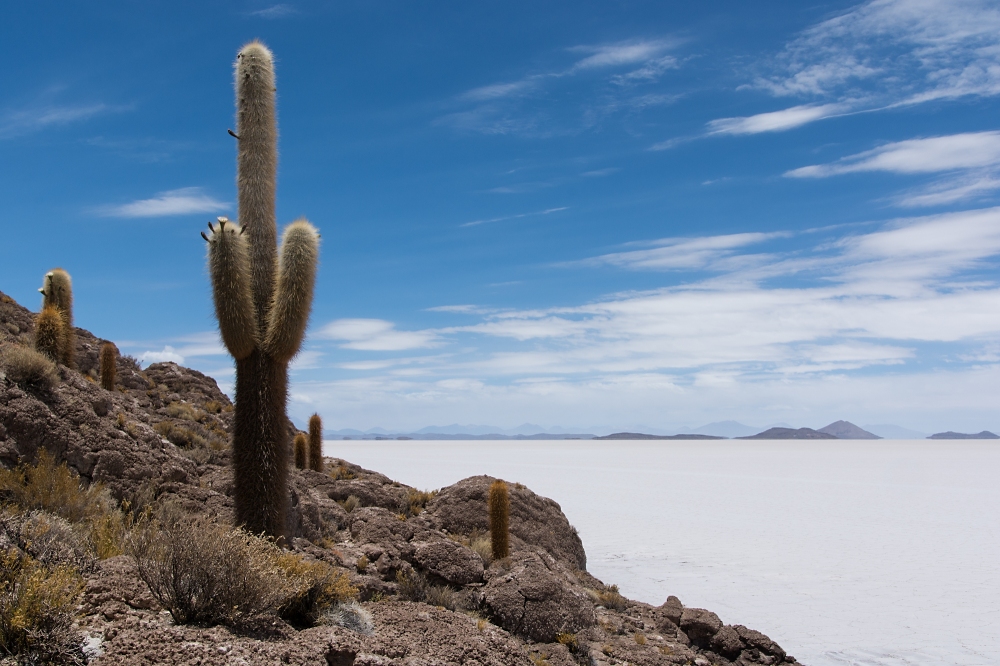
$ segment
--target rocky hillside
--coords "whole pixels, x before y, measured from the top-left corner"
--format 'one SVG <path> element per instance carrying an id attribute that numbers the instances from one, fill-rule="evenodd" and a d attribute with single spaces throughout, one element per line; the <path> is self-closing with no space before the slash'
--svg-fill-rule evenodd
<path id="1" fill-rule="evenodd" d="M 527 666 L 586 664 L 773 664 L 796 661 L 763 634 L 739 625 L 724 625 L 713 612 L 685 607 L 673 596 L 660 607 L 628 600 L 587 572 L 584 546 L 557 503 L 519 485 L 511 485 L 511 557 L 493 562 L 488 554 L 486 498 L 491 477 L 472 477 L 434 493 L 423 493 L 344 460 L 326 458 L 324 472 L 292 470 L 289 550 L 347 571 L 371 626 L 340 626 L 333 622 L 299 630 L 276 618 L 267 636 L 238 633 L 222 626 L 177 625 L 157 603 L 128 555 L 111 556 L 82 569 L 85 585 L 75 626 L 90 664 L 329 664 L 334 666 L 408 664 L 520 664 Z M 116 500 L 133 507 L 166 504 L 228 524 L 233 518 L 229 444 L 232 404 L 211 378 L 172 363 L 159 363 L 142 370 L 128 358 L 118 359 L 119 390 L 106 391 L 95 380 L 100 338 L 77 328 L 77 371 L 59 366 L 57 380 L 45 387 L 17 381 L 0 367 L 0 463 L 7 468 L 36 461 L 42 448 L 70 466 L 86 484 L 102 483 Z M 34 315 L 0 292 L 0 350 L 31 342 Z M 0 550 L 17 547 L 0 535 Z"/>

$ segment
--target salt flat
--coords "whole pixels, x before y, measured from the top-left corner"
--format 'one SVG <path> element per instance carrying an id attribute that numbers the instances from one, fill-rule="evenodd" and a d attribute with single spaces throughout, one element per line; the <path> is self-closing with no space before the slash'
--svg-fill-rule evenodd
<path id="1" fill-rule="evenodd" d="M 656 605 L 674 593 L 687 605 L 713 609 L 725 622 L 744 624 L 768 634 L 803 663 L 816 666 L 840 664 L 981 666 L 1000 663 L 1000 444 L 987 441 L 516 441 L 330 441 L 325 442 L 325 455 L 344 458 L 418 488 L 433 490 L 474 474 L 487 474 L 522 483 L 558 502 L 581 535 L 588 554 L 588 570 L 606 582 L 617 583 L 626 596 Z"/>

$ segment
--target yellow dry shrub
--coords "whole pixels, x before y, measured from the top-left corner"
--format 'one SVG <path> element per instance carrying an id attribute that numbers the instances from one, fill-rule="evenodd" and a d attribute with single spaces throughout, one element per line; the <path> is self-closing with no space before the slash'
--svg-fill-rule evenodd
<path id="1" fill-rule="evenodd" d="M 123 554 L 123 540 L 127 527 L 125 517 L 107 491 L 99 484 L 84 485 L 76 474 L 69 469 L 65 462 L 57 465 L 53 456 L 46 449 L 40 449 L 36 466 L 23 464 L 12 470 L 0 469 L 0 493 L 21 512 L 40 510 L 57 515 L 73 523 L 85 525 L 89 533 L 90 542 L 96 556 L 101 559 Z"/>
<path id="2" fill-rule="evenodd" d="M 84 580 L 73 566 L 63 565 L 47 568 L 30 557 L 11 549 L 0 554 L 0 653 L 19 656 L 19 663 L 70 663 L 79 656 L 79 638 L 72 628 L 77 602 L 84 588 Z"/>

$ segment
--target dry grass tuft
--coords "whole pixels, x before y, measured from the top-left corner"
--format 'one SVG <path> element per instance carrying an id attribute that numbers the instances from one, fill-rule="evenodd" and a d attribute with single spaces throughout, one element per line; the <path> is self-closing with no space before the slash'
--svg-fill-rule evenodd
<path id="1" fill-rule="evenodd" d="M 197 422 L 202 422 L 205 418 L 206 414 L 193 405 L 182 402 L 174 402 L 167 405 L 166 409 L 168 416 L 182 420 Z"/>
<path id="2" fill-rule="evenodd" d="M 596 592 L 598 602 L 607 609 L 622 611 L 628 606 L 628 600 L 623 596 L 620 593 L 617 585 L 611 585 L 602 590 Z"/>
<path id="3" fill-rule="evenodd" d="M 398 595 L 405 600 L 423 602 L 433 606 L 440 606 L 452 611 L 458 609 L 458 594 L 448 586 L 431 584 L 419 572 L 413 571 L 405 572 L 399 571 L 396 578 Z"/>
<path id="4" fill-rule="evenodd" d="M 414 489 L 409 489 L 406 504 L 403 508 L 403 513 L 408 513 L 413 516 L 419 515 L 425 508 L 427 503 L 436 496 L 438 491 L 421 491 Z"/>
<path id="5" fill-rule="evenodd" d="M 638 645 L 645 645 L 647 641 L 646 636 L 641 632 L 636 632 L 633 637 L 635 641 Z"/>
<path id="6" fill-rule="evenodd" d="M 13 344 L 0 345 L 0 370 L 12 381 L 25 389 L 49 391 L 57 385 L 60 379 L 56 364 L 45 355 L 29 347 Z"/>

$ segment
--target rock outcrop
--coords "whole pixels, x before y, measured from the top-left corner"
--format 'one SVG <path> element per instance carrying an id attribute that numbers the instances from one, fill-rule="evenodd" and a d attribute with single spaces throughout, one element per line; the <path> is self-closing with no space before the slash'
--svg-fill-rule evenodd
<path id="1" fill-rule="evenodd" d="M 329 664 L 340 666 L 447 663 L 507 666 L 591 664 L 774 664 L 795 661 L 764 635 L 739 625 L 727 626 L 710 611 L 686 608 L 673 596 L 660 608 L 625 599 L 588 573 L 583 544 L 556 502 L 515 483 L 510 486 L 511 556 L 497 562 L 485 562 L 471 540 L 487 530 L 486 498 L 492 477 L 470 477 L 419 501 L 420 492 L 341 459 L 326 458 L 323 471 L 291 470 L 288 548 L 345 570 L 358 591 L 363 612 L 371 615 L 371 627 L 319 626 L 299 631 L 277 619 L 266 638 L 237 634 L 223 627 L 176 626 L 159 606 L 126 555 L 103 560 L 85 569 L 86 585 L 78 625 L 91 664 Z M 101 339 L 77 328 L 78 371 L 59 367 L 59 382 L 49 391 L 20 386 L 0 372 L 0 464 L 6 467 L 34 461 L 43 448 L 77 472 L 85 483 L 103 483 L 116 499 L 138 505 L 169 502 L 184 511 L 231 523 L 233 509 L 229 438 L 233 406 L 211 378 L 172 363 L 158 363 L 143 369 L 126 357 L 118 360 L 119 387 L 109 392 L 93 381 Z M 0 292 L 0 345 L 30 342 L 33 315 Z"/>

